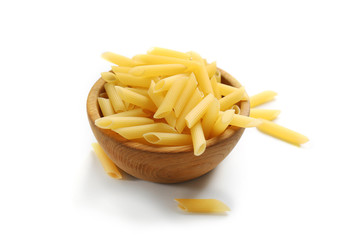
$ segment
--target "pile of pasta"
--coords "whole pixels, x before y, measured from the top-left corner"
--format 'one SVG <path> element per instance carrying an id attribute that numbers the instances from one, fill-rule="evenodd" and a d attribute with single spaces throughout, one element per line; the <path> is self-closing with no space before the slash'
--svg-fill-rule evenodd
<path id="1" fill-rule="evenodd" d="M 199 156 L 206 150 L 206 140 L 220 135 L 230 126 L 242 127 L 246 128 L 259 126 L 263 121 L 255 118 L 240 115 L 239 102 L 249 100 L 243 86 L 238 88 L 221 83 L 221 74 L 217 67 L 215 62 L 209 63 L 194 51 L 185 53 L 162 48 L 152 48 L 145 54 L 136 55 L 132 59 L 110 52 L 103 53 L 102 57 L 115 65 L 110 72 L 104 72 L 100 75 L 106 82 L 104 86 L 106 92 L 101 96 L 99 96 L 98 101 L 103 117 L 97 119 L 95 123 L 99 128 L 110 129 L 129 140 L 144 139 L 150 144 L 174 146 L 193 145 L 194 155 Z"/>

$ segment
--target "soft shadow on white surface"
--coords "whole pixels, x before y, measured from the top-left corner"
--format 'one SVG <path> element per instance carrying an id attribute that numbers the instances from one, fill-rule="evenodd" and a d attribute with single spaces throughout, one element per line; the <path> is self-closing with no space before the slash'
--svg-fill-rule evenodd
<path id="1" fill-rule="evenodd" d="M 144 181 L 131 176 L 123 172 L 123 179 L 119 180 L 110 178 L 104 171 L 95 154 L 91 151 L 87 157 L 86 164 L 77 194 L 74 200 L 75 204 L 91 208 L 104 214 L 124 217 L 128 220 L 136 221 L 137 222 L 142 221 L 148 223 L 152 222 L 189 214 L 179 209 L 174 198 L 216 198 L 221 200 L 221 193 L 215 189 L 212 189 L 211 182 L 215 178 L 217 171 L 216 169 L 199 178 L 182 183 L 170 184 L 161 184 Z M 213 214 L 214 217 L 218 216 L 222 217 L 228 214 Z M 200 216 L 207 216 L 210 214 L 196 214 Z"/>

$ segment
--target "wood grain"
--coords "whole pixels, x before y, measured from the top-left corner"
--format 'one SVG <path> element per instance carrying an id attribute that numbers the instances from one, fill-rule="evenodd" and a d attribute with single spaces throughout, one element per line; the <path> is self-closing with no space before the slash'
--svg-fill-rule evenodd
<path id="1" fill-rule="evenodd" d="M 97 98 L 100 94 L 104 92 L 104 80 L 100 78 L 93 86 L 88 94 L 87 103 L 87 109 L 88 119 L 92 130 L 98 142 L 102 147 L 106 153 L 120 169 L 133 176 L 144 180 L 161 183 L 174 183 L 181 182 L 196 178 L 205 174 L 215 168 L 232 150 L 244 132 L 244 128 L 230 127 L 222 134 L 218 137 L 207 140 L 207 147 L 204 153 L 200 156 L 194 156 L 192 145 L 180 146 L 163 147 L 148 145 L 143 142 L 131 141 L 110 130 L 98 128 L 95 124 L 95 120 L 101 117 L 101 113 L 98 105 Z M 224 70 L 220 69 L 223 83 L 237 87 L 241 86 L 239 82 Z M 239 104 L 242 115 L 249 116 L 250 108 L 249 101 L 241 101 Z"/>

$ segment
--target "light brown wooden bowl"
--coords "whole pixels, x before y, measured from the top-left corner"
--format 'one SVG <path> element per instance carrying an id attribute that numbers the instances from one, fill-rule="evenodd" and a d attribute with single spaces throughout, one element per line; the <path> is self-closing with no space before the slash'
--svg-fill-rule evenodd
<path id="1" fill-rule="evenodd" d="M 232 150 L 244 132 L 244 128 L 230 126 L 224 133 L 217 137 L 207 140 L 207 146 L 205 152 L 199 156 L 194 156 L 192 145 L 171 147 L 165 146 L 163 147 L 147 145 L 142 143 L 128 140 L 122 137 L 117 133 L 110 130 L 98 128 L 95 124 L 95 120 L 102 116 L 100 110 L 97 99 L 100 93 L 104 92 L 104 80 L 100 78 L 93 86 L 89 93 L 87 101 L 87 109 L 88 119 L 92 130 L 98 142 L 110 158 L 120 169 L 133 176 L 144 180 L 161 183 L 174 183 L 181 182 L 196 178 L 205 174 L 215 168 Z M 223 83 L 237 87 L 241 86 L 239 82 L 229 74 L 220 69 Z M 241 101 L 239 104 L 242 115 L 249 116 L 250 108 L 249 101 Z"/>

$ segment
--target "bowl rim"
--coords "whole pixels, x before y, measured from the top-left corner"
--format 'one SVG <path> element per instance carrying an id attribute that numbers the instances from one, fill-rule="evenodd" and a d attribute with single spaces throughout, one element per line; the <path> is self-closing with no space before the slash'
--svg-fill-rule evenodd
<path id="1" fill-rule="evenodd" d="M 95 127 L 105 135 L 122 145 L 131 148 L 138 150 L 149 152 L 160 153 L 178 153 L 193 152 L 193 145 L 171 146 L 162 146 L 152 145 L 146 144 L 146 140 L 137 140 L 137 141 L 125 139 L 119 134 L 109 129 L 105 129 L 99 128 L 95 125 L 95 120 L 101 117 L 99 105 L 97 99 L 100 93 L 104 92 L 104 87 L 105 81 L 100 77 L 95 83 L 92 87 L 88 95 L 87 100 L 87 112 L 89 123 Z M 245 128 L 230 126 L 220 135 L 216 137 L 206 140 L 206 148 L 214 147 L 223 140 L 231 137 L 239 131 L 243 132 Z M 236 87 L 241 87 L 242 85 L 231 75 L 225 71 L 220 68 L 216 68 L 221 72 L 221 82 Z M 245 116 L 249 116 L 250 112 L 250 104 L 248 96 L 245 91 L 245 96 L 247 97 L 247 101 L 241 101 L 237 104 L 240 108 L 240 114 Z"/>

